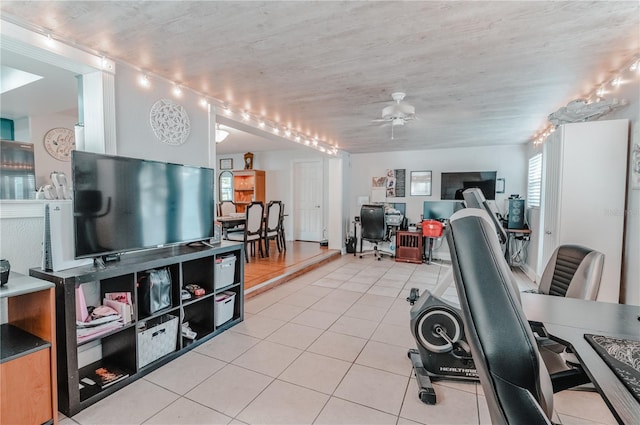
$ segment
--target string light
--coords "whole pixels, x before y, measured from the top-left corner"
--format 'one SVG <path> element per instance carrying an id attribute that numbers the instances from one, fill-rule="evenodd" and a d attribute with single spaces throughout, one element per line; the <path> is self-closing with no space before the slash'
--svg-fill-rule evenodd
<path id="1" fill-rule="evenodd" d="M 309 139 L 305 139 L 298 133 L 294 133 L 289 126 L 284 126 L 280 127 L 275 123 L 269 124 L 274 134 L 279 134 L 283 132 L 283 136 L 289 139 L 293 139 L 296 143 L 303 143 L 307 146 L 311 145 L 321 152 L 331 155 L 336 155 L 338 151 L 336 147 L 324 141 L 320 143 L 317 138 Z M 96 57 L 96 63 L 100 68 L 109 70 L 113 69 L 113 62 L 106 57 L 106 55 L 100 52 L 85 50 Z M 245 121 L 252 121 L 257 122 L 258 127 L 265 128 L 267 125 L 263 117 L 256 119 L 246 110 L 237 110 L 239 116 Z M 138 82 L 141 87 L 146 88 L 152 87 L 150 74 L 139 68 L 141 74 L 138 78 Z M 51 47 L 55 46 L 56 42 L 51 33 L 41 28 L 37 31 L 44 36 L 44 42 Z M 195 93 L 203 96 L 198 103 L 204 108 L 208 108 L 210 105 L 207 95 L 190 89 L 189 90 Z M 184 92 L 183 86 L 177 83 L 173 83 L 172 92 L 174 96 L 181 97 Z M 232 116 L 234 112 L 227 102 L 224 102 L 222 108 L 225 115 Z M 170 81 L 160 75 L 151 74 L 154 78 L 158 78 L 170 82 Z M 222 102 L 214 99 L 217 103 Z"/>
<path id="2" fill-rule="evenodd" d="M 631 62 L 626 64 L 619 70 L 611 73 L 615 76 L 608 81 L 606 81 L 601 83 L 586 96 L 583 98 L 588 100 L 588 103 L 598 102 L 602 101 L 605 94 L 609 93 L 605 87 L 608 84 L 615 89 L 619 88 L 624 83 L 628 82 L 628 80 L 624 80 L 622 76 L 623 72 L 627 70 L 632 71 L 636 71 L 640 76 L 640 55 L 636 55 Z M 545 128 L 535 134 L 532 138 L 534 146 L 544 143 L 546 140 L 556 129 L 553 124 L 548 124 Z"/>
<path id="3" fill-rule="evenodd" d="M 143 74 L 140 78 L 139 82 L 141 86 L 146 88 L 150 87 L 150 80 L 147 74 Z"/>

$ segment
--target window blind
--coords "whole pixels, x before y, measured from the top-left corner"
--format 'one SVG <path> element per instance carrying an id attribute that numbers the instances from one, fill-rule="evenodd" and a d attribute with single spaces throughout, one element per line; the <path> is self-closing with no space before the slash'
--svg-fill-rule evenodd
<path id="1" fill-rule="evenodd" d="M 527 200 L 528 206 L 531 207 L 540 207 L 541 199 L 542 171 L 542 155 L 540 152 L 529 159 L 528 168 Z"/>

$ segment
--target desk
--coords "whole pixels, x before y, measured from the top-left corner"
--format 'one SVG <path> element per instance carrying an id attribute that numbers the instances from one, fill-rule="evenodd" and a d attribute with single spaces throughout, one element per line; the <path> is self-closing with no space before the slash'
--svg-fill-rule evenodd
<path id="1" fill-rule="evenodd" d="M 514 265 L 512 257 L 513 255 L 511 248 L 512 243 L 514 242 L 514 238 L 526 239 L 528 242 L 529 235 L 533 232 L 529 229 L 512 229 L 504 228 L 506 233 L 507 237 L 505 244 L 505 258 L 510 266 Z M 527 259 L 523 259 L 522 263 L 523 261 Z"/>
<path id="2" fill-rule="evenodd" d="M 521 293 L 523 311 L 529 321 L 542 323 L 550 336 L 571 346 L 584 369 L 618 422 L 630 425 L 640 423 L 640 405 L 630 392 L 591 346 L 584 337 L 585 332 L 615 337 L 638 339 L 640 335 L 640 322 L 638 318 L 640 307 L 633 306 L 527 293 Z"/>

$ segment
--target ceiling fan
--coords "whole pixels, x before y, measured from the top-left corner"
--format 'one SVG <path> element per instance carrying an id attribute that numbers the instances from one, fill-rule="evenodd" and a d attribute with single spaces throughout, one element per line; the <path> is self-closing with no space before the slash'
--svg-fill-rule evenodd
<path id="1" fill-rule="evenodd" d="M 392 98 L 396 102 L 382 109 L 381 118 L 373 120 L 373 122 L 377 122 L 390 123 L 392 127 L 392 140 L 393 138 L 393 128 L 396 126 L 403 126 L 406 122 L 411 121 L 416 119 L 415 110 L 414 106 L 402 100 L 406 97 L 406 94 L 402 92 L 392 93 Z"/>

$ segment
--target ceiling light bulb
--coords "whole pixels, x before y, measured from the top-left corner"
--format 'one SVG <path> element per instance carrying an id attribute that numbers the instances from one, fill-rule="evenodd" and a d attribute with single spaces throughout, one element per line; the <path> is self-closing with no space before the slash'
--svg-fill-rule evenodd
<path id="1" fill-rule="evenodd" d="M 639 71 L 640 73 L 640 60 L 636 60 L 630 67 L 629 70 L 632 71 Z"/>
<path id="2" fill-rule="evenodd" d="M 150 81 L 148 75 L 145 74 L 140 77 L 140 85 L 144 87 L 149 87 L 150 85 Z"/>
<path id="3" fill-rule="evenodd" d="M 202 98 L 200 101 L 200 105 L 203 107 L 207 107 L 208 106 L 208 102 L 206 98 Z"/>
<path id="4" fill-rule="evenodd" d="M 611 85 L 614 87 L 619 87 L 621 85 L 622 81 L 622 80 L 619 76 L 612 80 Z"/>
<path id="5" fill-rule="evenodd" d="M 301 139 L 299 135 L 296 135 L 294 139 L 295 141 L 295 142 L 299 143 Z"/>
<path id="6" fill-rule="evenodd" d="M 53 46 L 54 42 L 54 39 L 53 39 L 51 34 L 49 32 L 46 36 L 46 44 L 50 46 Z"/>
<path id="7" fill-rule="evenodd" d="M 315 138 L 313 141 L 313 145 L 316 146 L 318 145 L 318 142 Z"/>
<path id="8" fill-rule="evenodd" d="M 223 107 L 224 113 L 229 116 L 232 115 L 232 111 L 231 110 L 227 104 L 226 103 Z"/>
<path id="9" fill-rule="evenodd" d="M 247 111 L 243 111 L 242 114 L 242 119 L 246 121 L 248 121 L 250 119 L 250 115 Z"/>
<path id="10" fill-rule="evenodd" d="M 262 120 L 261 119 L 258 123 L 259 127 L 264 128 L 265 126 L 265 122 Z"/>
<path id="11" fill-rule="evenodd" d="M 324 153 L 326 151 L 324 147 L 321 146 L 319 149 L 320 151 Z"/>
<path id="12" fill-rule="evenodd" d="M 597 91 L 596 94 L 598 97 L 602 97 L 606 93 L 604 87 L 601 86 Z"/>
<path id="13" fill-rule="evenodd" d="M 286 128 L 284 133 L 285 133 L 286 136 L 289 137 L 291 136 L 291 132 L 289 128 Z"/>
<path id="14" fill-rule="evenodd" d="M 310 142 L 307 138 L 305 141 L 305 145 L 307 145 L 307 147 L 310 143 Z"/>
<path id="15" fill-rule="evenodd" d="M 182 90 L 179 85 L 175 85 L 173 89 L 173 94 L 178 97 L 180 97 L 182 94 Z"/>
<path id="16" fill-rule="evenodd" d="M 273 133 L 278 134 L 279 134 L 280 131 L 278 127 L 274 127 L 273 129 Z"/>
<path id="17" fill-rule="evenodd" d="M 103 54 L 100 59 L 100 64 L 103 69 L 109 69 L 111 68 L 109 64 L 109 62 L 105 56 Z"/>

